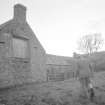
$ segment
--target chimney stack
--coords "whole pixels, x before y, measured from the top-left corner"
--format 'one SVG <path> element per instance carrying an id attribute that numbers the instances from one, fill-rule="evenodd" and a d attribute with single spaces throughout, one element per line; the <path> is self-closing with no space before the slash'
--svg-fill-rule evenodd
<path id="1" fill-rule="evenodd" d="M 14 7 L 14 19 L 17 21 L 22 23 L 26 21 L 26 7 L 21 4 L 16 4 Z"/>

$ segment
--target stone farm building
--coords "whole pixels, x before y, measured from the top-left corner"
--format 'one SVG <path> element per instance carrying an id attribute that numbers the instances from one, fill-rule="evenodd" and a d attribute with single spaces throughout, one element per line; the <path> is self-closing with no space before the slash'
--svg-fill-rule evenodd
<path id="1" fill-rule="evenodd" d="M 10 20 L 0 26 L 0 87 L 3 87 L 17 84 L 21 84 L 30 82 L 38 80 L 46 80 L 46 72 L 45 68 L 46 60 L 46 53 L 44 49 L 36 37 L 32 30 L 28 24 L 26 20 L 26 7 L 20 4 L 16 4 L 14 7 L 14 15 L 13 19 Z"/>

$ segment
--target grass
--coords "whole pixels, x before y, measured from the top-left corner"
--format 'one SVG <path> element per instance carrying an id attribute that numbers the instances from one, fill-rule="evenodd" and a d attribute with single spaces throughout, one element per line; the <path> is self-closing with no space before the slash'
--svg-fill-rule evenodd
<path id="1" fill-rule="evenodd" d="M 31 84 L 27 86 L 25 86 L 15 89 L 10 89 L 3 92 L 5 93 L 0 94 L 0 102 L 1 104 L 10 105 L 105 105 L 105 73 L 99 73 L 95 75 L 93 83 L 95 87 L 95 97 L 94 102 L 90 102 L 82 93 L 83 93 L 81 89 L 80 90 L 80 85 L 78 81 L 73 79 L 72 80 L 68 80 L 59 82 L 49 82 L 37 84 Z"/>

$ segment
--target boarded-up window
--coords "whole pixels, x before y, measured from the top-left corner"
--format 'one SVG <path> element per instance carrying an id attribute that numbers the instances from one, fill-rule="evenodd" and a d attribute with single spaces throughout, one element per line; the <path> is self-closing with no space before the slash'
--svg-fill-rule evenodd
<path id="1" fill-rule="evenodd" d="M 27 50 L 28 47 L 27 40 L 19 38 L 13 38 L 13 53 L 14 57 L 24 58 L 28 57 L 27 56 L 28 48 Z"/>

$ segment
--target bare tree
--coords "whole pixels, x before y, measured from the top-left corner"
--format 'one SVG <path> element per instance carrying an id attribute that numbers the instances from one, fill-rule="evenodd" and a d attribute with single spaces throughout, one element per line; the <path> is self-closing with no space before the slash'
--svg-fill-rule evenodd
<path id="1" fill-rule="evenodd" d="M 91 34 L 87 35 L 86 35 L 82 37 L 81 37 L 78 43 L 78 49 L 84 53 L 86 54 L 90 54 L 94 52 L 96 52 L 100 49 L 103 44 L 103 39 L 101 35 L 102 34 L 96 33 L 94 34 L 89 35 Z"/>

